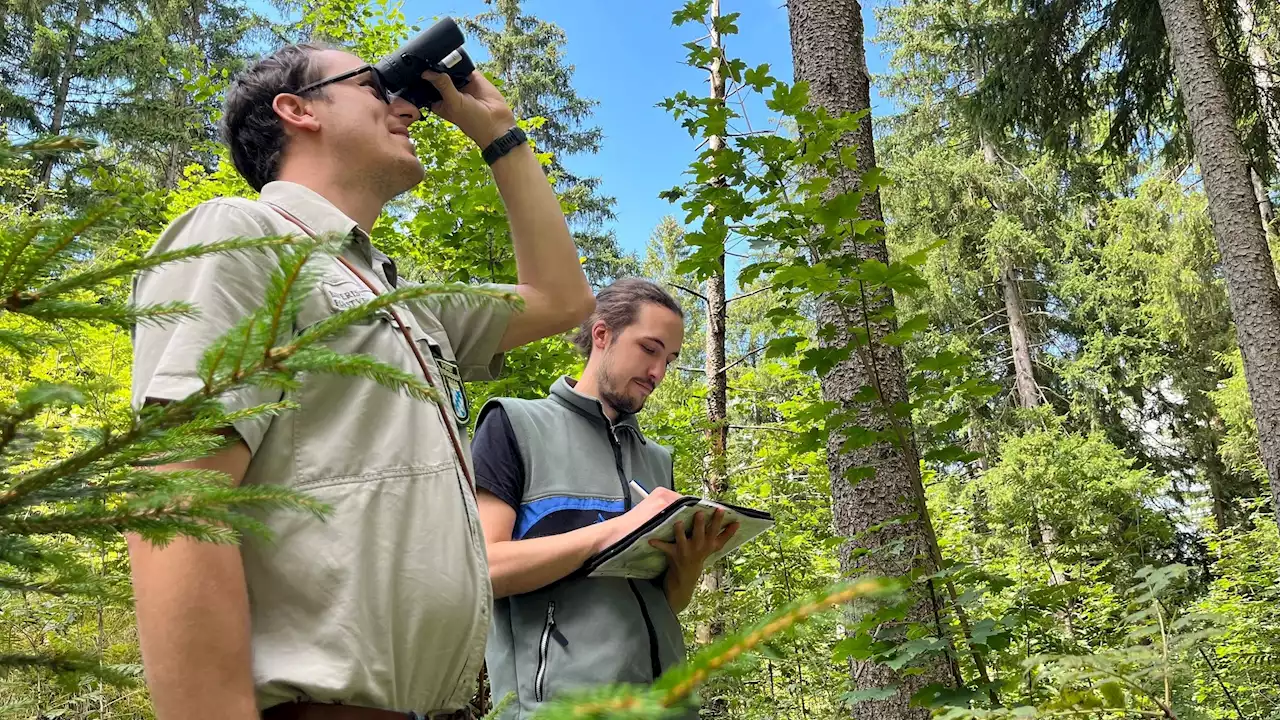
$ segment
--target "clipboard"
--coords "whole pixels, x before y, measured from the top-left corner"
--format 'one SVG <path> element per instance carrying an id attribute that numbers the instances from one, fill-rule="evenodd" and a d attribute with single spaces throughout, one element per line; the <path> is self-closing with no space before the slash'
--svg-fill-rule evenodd
<path id="1" fill-rule="evenodd" d="M 685 495 L 629 534 L 588 559 L 576 574 L 581 577 L 606 577 L 644 579 L 653 579 L 662 575 L 668 565 L 668 557 L 659 550 L 649 545 L 649 540 L 673 542 L 675 538 L 675 522 L 683 521 L 686 532 L 691 528 L 694 515 L 698 512 L 714 513 L 717 509 L 724 509 L 726 523 L 739 522 L 738 530 L 722 549 L 707 558 L 704 567 L 712 564 L 752 539 L 773 527 L 775 519 L 767 512 Z"/>

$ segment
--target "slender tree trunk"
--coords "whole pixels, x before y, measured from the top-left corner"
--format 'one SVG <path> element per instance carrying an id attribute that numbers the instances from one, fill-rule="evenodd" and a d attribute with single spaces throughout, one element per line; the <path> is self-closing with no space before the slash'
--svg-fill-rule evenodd
<path id="1" fill-rule="evenodd" d="M 702 492 L 705 497 L 717 498 L 727 490 L 727 407 L 726 336 L 727 307 L 725 269 L 725 255 L 721 254 L 714 272 L 705 283 L 707 326 L 705 337 L 705 366 L 707 389 L 706 401 L 708 444 Z M 711 617 L 696 628 L 696 637 L 699 643 L 707 644 L 724 634 L 724 625 L 720 593 L 724 590 L 726 572 L 722 561 L 706 570 L 702 578 L 702 586 L 712 600 L 714 608 Z M 723 50 L 720 33 L 715 29 L 714 22 L 720 15 L 720 0 L 712 0 L 710 15 L 712 22 L 710 41 L 714 58 L 710 67 L 710 99 L 723 104 L 726 92 L 726 80 L 722 70 Z M 721 697 L 707 703 L 706 710 L 711 717 L 726 717 L 729 709 Z M 725 139 L 720 136 L 711 136 L 708 147 L 714 152 L 724 149 Z M 724 179 L 718 178 L 712 182 L 722 184 Z"/>
<path id="2" fill-rule="evenodd" d="M 1027 409 L 1038 407 L 1041 403 L 1040 390 L 1034 376 L 1032 352 L 1025 311 L 1025 307 L 1021 293 L 1018 274 L 1010 258 L 1004 258 L 1001 280 L 1011 342 L 1016 386 L 1020 407 Z"/>
<path id="3" fill-rule="evenodd" d="M 1025 309 L 1020 287 L 1018 273 L 1011 257 L 1006 256 L 1001 259 L 1001 284 L 1009 330 L 1016 389 L 1020 407 L 1027 409 L 1039 406 L 1041 401 L 1040 391 L 1034 376 L 1033 360 Z M 979 141 L 985 164 L 992 166 L 997 165 L 998 155 L 994 146 L 985 135 L 979 134 Z M 999 210 L 999 204 L 992 198 L 992 202 Z M 981 78 L 981 69 L 974 71 Z"/>
<path id="4" fill-rule="evenodd" d="M 72 25 L 68 30 L 68 38 L 59 73 L 59 79 L 54 91 L 48 134 L 54 136 L 60 135 L 63 130 L 66 108 L 70 92 L 70 85 L 75 72 L 74 61 L 79 48 L 82 27 L 89 18 L 90 7 L 87 0 L 81 0 L 77 7 L 76 15 Z M 51 186 L 55 160 L 49 159 L 42 163 L 38 181 L 40 186 L 47 189 Z"/>
<path id="5" fill-rule="evenodd" d="M 847 451 L 839 427 L 832 430 L 827 447 L 835 530 L 849 541 L 840 550 L 842 571 L 848 578 L 867 573 L 894 576 L 936 568 L 913 434 L 908 421 L 899 420 L 903 443 L 887 442 Z M 861 6 L 856 0 L 790 0 L 788 4 L 795 79 L 809 82 L 810 106 L 823 108 L 832 114 L 870 109 L 870 80 L 866 64 Z M 865 386 L 876 387 L 884 401 L 893 404 L 907 401 L 905 366 L 898 348 L 877 341 L 897 326 L 893 321 L 870 322 L 873 340 L 866 353 L 856 353 L 820 378 L 823 400 L 838 402 L 865 428 L 889 428 L 883 413 L 853 398 Z M 853 672 L 853 689 L 892 688 L 897 691 L 887 698 L 855 703 L 852 716 L 865 720 L 926 719 L 929 711 L 909 704 L 910 696 L 929 683 L 950 684 L 948 658 L 932 655 L 911 675 L 900 674 L 884 665 L 858 663 Z M 864 327 L 865 316 L 823 296 L 818 307 L 818 325 L 835 329 L 833 338 L 822 332 L 819 343 L 842 346 L 853 342 L 852 329 Z M 855 143 L 859 170 L 868 170 L 876 165 L 871 122 L 867 115 L 856 134 L 842 139 L 841 148 Z M 908 621 L 933 625 L 939 603 L 930 586 L 909 611 Z M 839 252 L 889 262 L 884 238 L 874 243 L 851 242 Z M 863 218 L 883 220 L 879 193 L 867 193 L 859 209 Z M 860 173 L 846 172 L 833 178 L 828 193 L 845 192 L 859 185 Z M 893 302 L 891 294 L 869 299 L 866 316 L 872 317 Z M 889 520 L 906 517 L 913 519 L 873 529 Z M 856 470 L 870 467 L 875 474 L 862 478 Z M 871 552 L 853 553 L 856 543 Z"/>
<path id="6" fill-rule="evenodd" d="M 1261 99 L 1261 107 L 1264 116 L 1263 121 L 1267 131 L 1268 146 L 1275 162 L 1280 162 L 1280 109 L 1275 100 L 1276 80 L 1270 71 L 1271 61 L 1266 50 L 1258 41 L 1255 16 L 1250 0 L 1236 0 L 1240 30 L 1246 42 L 1246 57 L 1252 69 L 1253 78 Z"/>
<path id="7" fill-rule="evenodd" d="M 1280 162 L 1280 109 L 1274 99 L 1275 80 L 1269 71 L 1270 60 L 1265 49 L 1255 36 L 1256 28 L 1255 17 L 1250 0 L 1236 0 L 1240 32 L 1246 43 L 1245 51 L 1247 60 L 1252 67 L 1253 78 L 1260 97 L 1260 103 L 1267 140 L 1267 150 L 1271 156 L 1273 165 Z M 1275 211 L 1268 192 L 1266 180 L 1259 174 L 1256 168 L 1250 167 L 1250 175 L 1264 228 L 1271 229 L 1275 219 Z"/>
<path id="8" fill-rule="evenodd" d="M 1266 184 L 1258 173 L 1255 167 L 1250 166 L 1249 171 L 1251 183 L 1253 187 L 1259 213 L 1265 231 L 1270 232 L 1275 219 L 1275 210 L 1270 198 Z"/>
<path id="9" fill-rule="evenodd" d="M 1221 259 L 1259 437 L 1261 459 L 1270 479 L 1274 509 L 1280 516 L 1280 291 L 1249 176 L 1248 163 L 1238 135 L 1201 0 L 1159 0 L 1173 55 L 1177 77 L 1209 203 L 1209 211 Z"/>

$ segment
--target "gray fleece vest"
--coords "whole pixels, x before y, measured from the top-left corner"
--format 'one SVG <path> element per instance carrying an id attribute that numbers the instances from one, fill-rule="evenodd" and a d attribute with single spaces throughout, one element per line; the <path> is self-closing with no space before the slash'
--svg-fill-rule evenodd
<path id="1" fill-rule="evenodd" d="M 506 720 L 530 718 L 536 707 L 566 689 L 623 683 L 649 684 L 667 668 L 685 659 L 682 629 L 665 596 L 661 579 L 653 581 L 606 578 L 591 579 L 570 577 L 533 592 L 496 600 L 485 656 L 494 703 L 514 691 L 519 698 L 502 717 Z M 633 416 L 623 416 L 611 425 L 597 400 L 578 394 L 563 377 L 554 384 L 549 397 L 537 400 L 493 399 L 481 411 L 481 417 L 497 403 L 506 410 L 525 466 L 524 491 L 513 531 L 513 540 L 531 539 L 570 531 L 620 515 L 642 499 L 627 486 L 632 479 L 649 491 L 658 486 L 673 487 L 672 455 L 667 449 L 644 439 Z"/>

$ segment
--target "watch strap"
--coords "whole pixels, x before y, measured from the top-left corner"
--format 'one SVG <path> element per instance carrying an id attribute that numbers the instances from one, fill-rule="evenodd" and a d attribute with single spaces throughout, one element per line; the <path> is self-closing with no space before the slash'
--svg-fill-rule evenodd
<path id="1" fill-rule="evenodd" d="M 527 135 L 520 127 L 513 127 L 492 142 L 482 150 L 482 157 L 487 164 L 491 165 L 514 149 L 527 142 Z"/>

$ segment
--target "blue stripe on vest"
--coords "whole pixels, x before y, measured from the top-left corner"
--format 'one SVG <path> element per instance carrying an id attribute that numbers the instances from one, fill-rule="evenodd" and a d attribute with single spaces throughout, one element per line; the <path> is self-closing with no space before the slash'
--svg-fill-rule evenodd
<path id="1" fill-rule="evenodd" d="M 611 500 L 600 498 L 589 498 L 565 496 L 549 496 L 522 505 L 518 513 L 513 539 L 520 540 L 540 521 L 552 513 L 565 510 L 590 510 L 614 513 L 621 513 L 625 511 L 625 500 Z"/>

